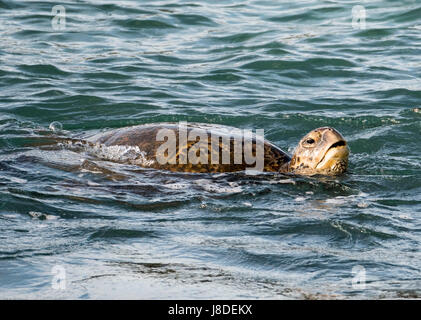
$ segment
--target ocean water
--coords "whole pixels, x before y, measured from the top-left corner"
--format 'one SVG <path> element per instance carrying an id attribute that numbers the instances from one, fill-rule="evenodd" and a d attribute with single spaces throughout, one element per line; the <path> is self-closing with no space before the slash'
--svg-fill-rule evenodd
<path id="1" fill-rule="evenodd" d="M 0 0 L 0 299 L 344 299 L 420 298 L 421 292 L 421 78 L 421 3 L 417 1 L 324 1 L 320 0 L 280 1 L 187 0 L 135 1 L 83 0 L 75 1 L 32 1 Z M 302 135 L 319 126 L 333 126 L 348 140 L 351 151 L 349 172 L 339 177 L 294 177 L 275 174 L 246 175 L 242 172 L 216 175 L 172 173 L 98 159 L 82 151 L 42 145 L 54 136 L 79 137 L 126 126 L 163 121 L 215 123 L 245 129 L 264 129 L 266 138 L 291 154 Z"/>

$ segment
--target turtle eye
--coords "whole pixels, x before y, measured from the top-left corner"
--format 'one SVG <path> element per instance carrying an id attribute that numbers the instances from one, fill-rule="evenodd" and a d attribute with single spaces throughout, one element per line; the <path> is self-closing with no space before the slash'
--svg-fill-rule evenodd
<path id="1" fill-rule="evenodd" d="M 315 141 L 316 143 L 315 139 L 311 138 L 306 138 L 308 139 L 303 140 L 302 145 L 304 148 L 311 148 L 315 146 Z"/>
<path id="2" fill-rule="evenodd" d="M 316 141 L 314 139 L 310 138 L 311 139 L 307 139 L 306 142 L 308 144 L 312 144 Z"/>

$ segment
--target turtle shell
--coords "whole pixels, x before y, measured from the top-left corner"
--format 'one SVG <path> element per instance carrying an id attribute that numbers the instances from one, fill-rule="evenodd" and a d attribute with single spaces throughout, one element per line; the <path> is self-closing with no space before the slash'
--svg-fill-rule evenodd
<path id="1" fill-rule="evenodd" d="M 263 171 L 270 171 L 275 172 L 282 171 L 285 166 L 291 159 L 285 152 L 268 141 L 254 135 L 244 135 L 244 131 L 236 128 L 225 126 L 194 123 L 190 123 L 181 128 L 178 123 L 156 123 L 116 129 L 90 137 L 87 140 L 97 145 L 102 145 L 106 147 L 119 146 L 137 147 L 134 149 L 142 153 L 143 161 L 135 163 L 144 167 L 180 172 L 209 173 L 242 171 L 253 168 L 255 164 L 250 163 L 250 157 L 246 159 L 244 147 L 246 143 L 251 149 L 251 156 L 256 157 L 256 141 L 263 144 L 264 160 Z M 172 131 L 175 142 L 175 152 L 164 152 L 166 161 L 158 161 L 157 154 L 162 154 L 163 144 L 167 142 L 169 138 L 165 139 L 159 138 L 159 132 L 167 132 Z M 196 162 L 188 161 L 191 153 L 196 154 Z M 188 137 L 188 140 L 182 137 Z"/>

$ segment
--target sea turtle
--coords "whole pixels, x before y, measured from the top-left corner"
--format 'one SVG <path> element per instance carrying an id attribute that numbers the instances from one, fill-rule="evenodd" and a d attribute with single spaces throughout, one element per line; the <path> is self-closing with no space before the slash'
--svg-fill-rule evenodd
<path id="1" fill-rule="evenodd" d="M 88 137 L 85 141 L 89 144 L 89 148 L 92 153 L 105 159 L 131 163 L 150 168 L 182 172 L 206 173 L 229 172 L 256 169 L 260 157 L 262 161 L 261 171 L 270 172 L 292 173 L 302 175 L 339 175 L 347 170 L 349 150 L 346 141 L 338 131 L 330 127 L 322 127 L 311 131 L 301 139 L 292 157 L 273 144 L 255 134 L 231 127 L 196 123 L 154 123 L 122 128 L 104 132 Z"/>

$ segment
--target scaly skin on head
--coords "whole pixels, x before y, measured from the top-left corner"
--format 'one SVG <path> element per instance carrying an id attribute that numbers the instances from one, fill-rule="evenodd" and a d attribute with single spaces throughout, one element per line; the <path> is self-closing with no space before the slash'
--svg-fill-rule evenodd
<path id="1" fill-rule="evenodd" d="M 341 134 L 333 128 L 327 127 L 324 127 L 313 130 L 301 139 L 289 164 L 289 171 L 297 174 L 308 175 L 322 174 L 325 175 L 337 175 L 346 171 L 348 164 L 349 149 L 345 140 Z"/>

